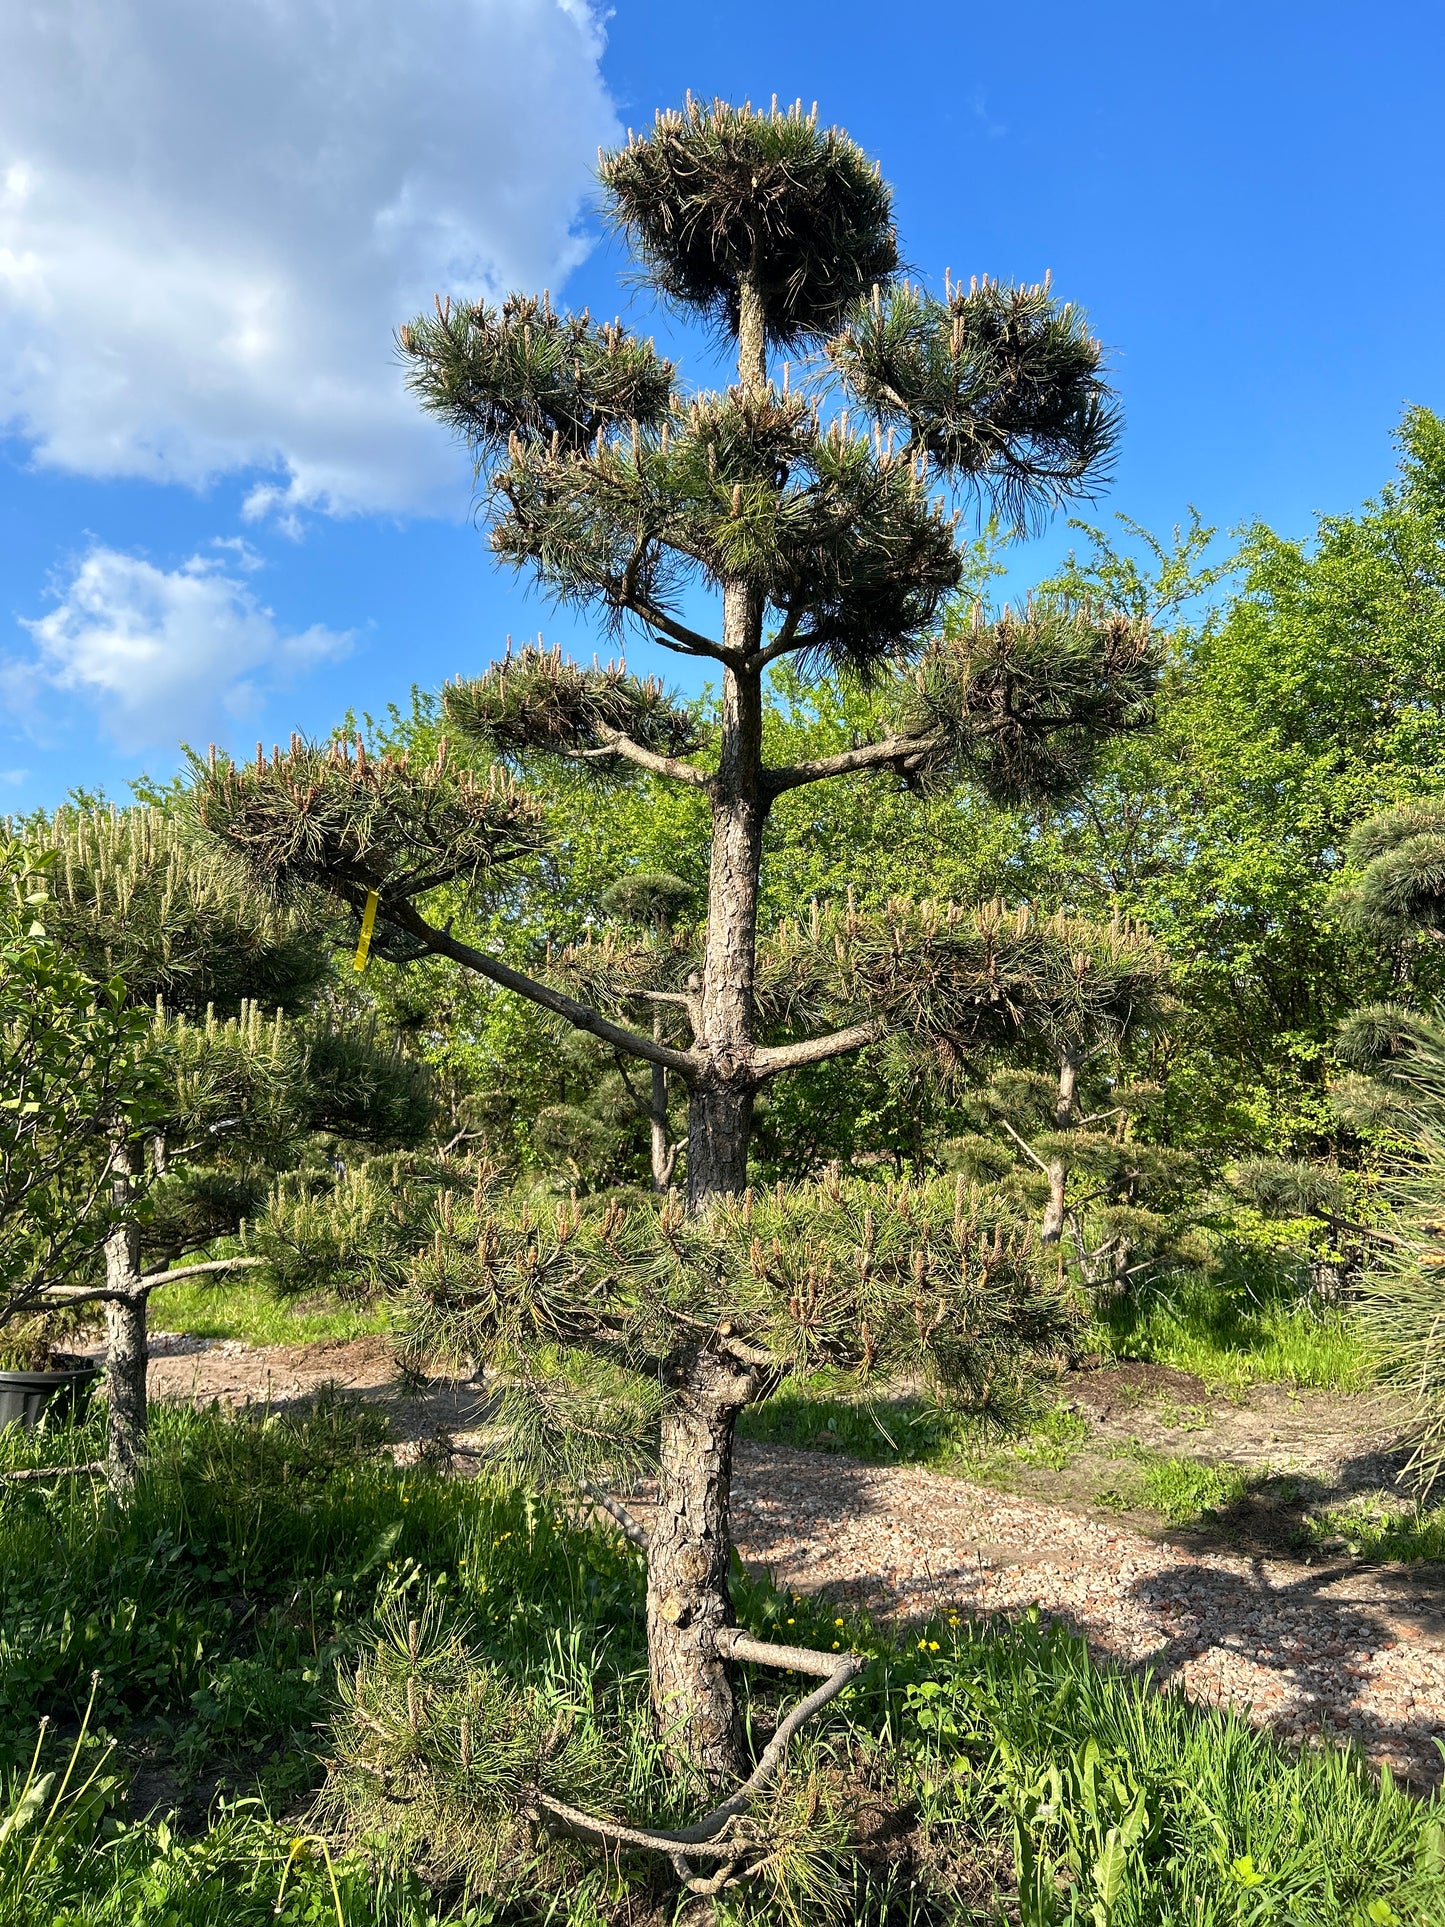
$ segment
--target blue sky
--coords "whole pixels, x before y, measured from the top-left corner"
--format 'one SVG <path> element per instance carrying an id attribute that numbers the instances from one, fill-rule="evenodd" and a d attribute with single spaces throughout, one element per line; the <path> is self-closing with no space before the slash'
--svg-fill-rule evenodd
<path id="1" fill-rule="evenodd" d="M 130 775 L 172 771 L 179 737 L 238 746 L 327 729 L 348 708 L 372 711 L 489 661 L 509 633 L 596 647 L 584 622 L 555 615 L 493 565 L 471 520 L 466 466 L 402 396 L 388 331 L 437 289 L 476 293 L 524 283 L 670 335 L 705 377 L 708 360 L 617 283 L 621 261 L 589 211 L 594 152 L 684 93 L 813 101 L 879 158 L 893 184 L 905 255 L 919 274 L 1041 275 L 1087 307 L 1107 344 L 1128 423 L 1112 488 L 1099 507 L 1167 528 L 1190 502 L 1223 526 L 1258 517 L 1293 535 L 1375 491 L 1391 470 L 1390 432 L 1407 402 L 1445 408 L 1444 15 L 1437 4 L 1058 4 L 722 5 L 623 0 L 603 19 L 580 0 L 262 0 L 12 0 L 0 13 L 0 527 L 0 809 L 55 804 L 74 784 L 124 797 Z M 1060 526 L 1014 557 L 1014 582 L 1042 573 L 1068 541 Z M 628 659 L 677 677 L 642 644 Z"/>

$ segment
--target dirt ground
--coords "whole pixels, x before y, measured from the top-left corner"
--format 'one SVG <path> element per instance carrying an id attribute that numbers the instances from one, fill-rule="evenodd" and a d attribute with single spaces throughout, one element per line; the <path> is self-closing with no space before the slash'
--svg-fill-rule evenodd
<path id="1" fill-rule="evenodd" d="M 1287 1740 L 1307 1743 L 1322 1734 L 1355 1739 L 1371 1757 L 1421 1786 L 1440 1780 L 1438 1735 L 1445 1736 L 1445 1565 L 1369 1565 L 1299 1539 L 1302 1510 L 1387 1486 L 1396 1468 L 1390 1410 L 1374 1398 L 1257 1387 L 1235 1399 L 1212 1394 L 1190 1375 L 1155 1365 L 1126 1365 L 1072 1374 L 1064 1398 L 1089 1424 L 1088 1438 L 1049 1464 L 1023 1458 L 984 1484 L 919 1468 L 866 1466 L 840 1454 L 743 1441 L 737 1449 L 733 1523 L 742 1558 L 780 1583 L 907 1622 L 939 1612 L 1013 1615 L 1032 1605 L 1083 1633 L 1101 1656 L 1138 1667 L 1206 1702 L 1234 1705 Z M 282 1406 L 329 1383 L 386 1407 L 403 1460 L 442 1433 L 464 1448 L 484 1443 L 490 1399 L 482 1387 L 443 1380 L 412 1389 L 398 1385 L 384 1338 L 255 1349 L 233 1341 L 161 1340 L 151 1366 L 152 1397 Z M 1139 1450 L 1243 1467 L 1260 1480 L 1239 1504 L 1204 1526 L 1165 1528 L 1152 1513 L 1097 1502 L 1110 1469 Z M 648 1494 L 633 1495 L 645 1517 Z"/>

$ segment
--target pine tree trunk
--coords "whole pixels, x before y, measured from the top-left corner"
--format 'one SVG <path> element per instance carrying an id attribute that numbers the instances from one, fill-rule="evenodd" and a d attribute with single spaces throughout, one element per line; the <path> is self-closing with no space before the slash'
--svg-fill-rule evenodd
<path id="1" fill-rule="evenodd" d="M 735 1082 L 694 1087 L 689 1103 L 687 1191 L 689 1210 L 700 1210 L 711 1197 L 739 1193 L 746 1188 L 747 1162 L 754 1094 L 751 1082 Z"/>
<path id="2" fill-rule="evenodd" d="M 108 1472 L 112 1488 L 123 1493 L 133 1487 L 137 1466 L 144 1453 L 148 1421 L 147 1396 L 148 1343 L 147 1336 L 147 1294 L 140 1289 L 139 1228 L 133 1221 L 122 1221 L 109 1232 L 104 1247 L 107 1292 L 113 1294 L 105 1303 L 107 1344 Z M 121 1211 L 131 1204 L 138 1157 L 132 1144 L 118 1143 L 112 1151 L 112 1199 Z"/>
<path id="3" fill-rule="evenodd" d="M 758 891 L 765 806 L 761 780 L 762 691 L 760 674 L 729 667 L 725 670 L 720 761 L 714 791 L 708 903 L 698 1048 L 708 1055 L 708 1070 L 694 1082 L 689 1104 L 688 1204 L 695 1212 L 711 1197 L 744 1189 L 755 1088 L 751 1068 Z M 725 633 L 739 649 L 756 645 L 762 615 L 750 591 L 730 584 L 724 593 Z"/>
<path id="4" fill-rule="evenodd" d="M 1040 1242 L 1047 1246 L 1058 1242 L 1062 1235 L 1066 1213 L 1067 1161 L 1060 1155 L 1047 1160 L 1048 1196 L 1040 1229 Z M 1055 1115 L 1055 1130 L 1065 1132 L 1072 1123 L 1081 1055 L 1071 1047 L 1061 1052 L 1059 1079 Z"/>
<path id="5" fill-rule="evenodd" d="M 128 1492 L 134 1485 L 137 1468 L 144 1455 L 148 1423 L 147 1384 L 148 1350 L 146 1293 L 137 1293 L 106 1302 L 108 1433 L 108 1475 L 113 1490 Z"/>
<path id="6" fill-rule="evenodd" d="M 744 1772 L 741 1736 L 728 1664 L 714 1650 L 717 1631 L 733 1622 L 728 1577 L 731 1548 L 729 1513 L 733 1432 L 737 1411 L 757 1393 L 755 1379 L 724 1356 L 710 1350 L 683 1363 L 662 1426 L 658 1512 L 649 1547 L 648 1640 L 653 1709 L 672 1756 L 719 1783 Z M 763 607 L 753 588 L 736 580 L 723 586 L 723 640 L 732 658 L 724 668 L 718 770 L 713 782 L 707 919 L 696 1049 L 707 1061 L 689 1093 L 687 1196 L 690 1211 L 744 1189 L 756 1086 L 752 1070 L 757 914 L 766 797 L 762 783 L 762 677 L 755 661 L 761 642 Z M 739 380 L 746 390 L 767 382 L 762 295 L 750 276 L 740 289 Z"/>
<path id="7" fill-rule="evenodd" d="M 728 1581 L 731 1546 L 729 1511 L 733 1433 L 737 1412 L 754 1394 L 753 1380 L 728 1361 L 708 1353 L 688 1364 L 663 1420 L 656 1519 L 649 1538 L 647 1608 L 650 1680 L 654 1713 L 668 1752 L 716 1784 L 739 1776 L 745 1769 L 734 1693 L 727 1664 L 714 1649 L 718 1631 L 734 1622 Z"/>

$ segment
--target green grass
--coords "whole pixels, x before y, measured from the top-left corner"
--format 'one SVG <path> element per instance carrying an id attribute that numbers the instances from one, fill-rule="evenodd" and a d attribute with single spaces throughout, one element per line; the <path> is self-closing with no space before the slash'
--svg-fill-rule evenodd
<path id="1" fill-rule="evenodd" d="M 737 1426 L 741 1437 L 813 1450 L 837 1452 L 872 1463 L 914 1463 L 988 1480 L 1028 1465 L 1063 1470 L 1090 1432 L 1086 1419 L 1055 1405 L 1021 1416 L 1007 1429 L 920 1395 L 884 1395 L 872 1400 L 831 1395 L 825 1380 L 796 1382 L 760 1405 L 746 1407 Z"/>
<path id="2" fill-rule="evenodd" d="M 1219 1515 L 1240 1502 L 1265 1475 L 1249 1474 L 1237 1466 L 1157 1453 L 1137 1445 L 1117 1449 L 1114 1456 L 1128 1465 L 1129 1471 L 1122 1484 L 1113 1484 L 1097 1493 L 1095 1502 L 1121 1510 L 1146 1509 L 1155 1513 L 1167 1524 L 1184 1525 Z"/>
<path id="3" fill-rule="evenodd" d="M 1311 1514 L 1305 1524 L 1311 1538 L 1328 1545 L 1342 1542 L 1352 1555 L 1370 1561 L 1398 1561 L 1445 1560 L 1445 1505 L 1404 1507 L 1386 1498 L 1361 1498 Z"/>
<path id="4" fill-rule="evenodd" d="M 1345 1313 L 1298 1306 L 1283 1292 L 1238 1275 L 1221 1281 L 1201 1278 L 1175 1279 L 1169 1289 L 1112 1305 L 1095 1322 L 1091 1334 L 1100 1351 L 1122 1360 L 1148 1360 L 1191 1372 L 1210 1385 L 1237 1390 L 1258 1382 L 1348 1392 L 1363 1391 L 1370 1383 L 1370 1353 L 1357 1327 Z"/>
<path id="5" fill-rule="evenodd" d="M 0 1919 L 9 1927 L 309 1927 L 541 1926 L 559 1920 L 600 1927 L 671 1921 L 676 1893 L 665 1867 L 540 1842 L 472 1895 L 426 1889 L 380 1840 L 369 1859 L 341 1851 L 332 1871 L 314 1839 L 286 1869 L 338 1733 L 337 1688 L 375 1643 L 377 1619 L 431 1599 L 439 1627 L 510 1692 L 539 1694 L 609 1761 L 616 1810 L 661 1819 L 692 1812 L 698 1792 L 659 1770 L 646 1720 L 641 1561 L 619 1538 L 576 1526 L 545 1501 L 392 1463 L 380 1450 L 375 1416 L 333 1400 L 306 1417 L 160 1410 L 152 1462 L 125 1510 L 85 1480 L 0 1488 L 0 1830 Z M 884 1927 L 1015 1920 L 1023 1927 L 1245 1927 L 1271 1920 L 1297 1927 L 1424 1927 L 1445 1917 L 1445 1847 L 1437 1809 L 1374 1779 L 1358 1756 L 1335 1748 L 1293 1757 L 1234 1719 L 1097 1669 L 1079 1642 L 1030 1618 L 1010 1629 L 944 1622 L 901 1641 L 818 1602 L 737 1577 L 739 1616 L 756 1634 L 866 1649 L 873 1664 L 797 1752 L 789 1797 L 837 1830 L 860 1802 L 881 1845 L 853 1854 L 834 1841 L 793 1875 L 790 1889 L 727 1899 L 717 1921 L 813 1922 L 825 1916 Z M 47 1437 L 0 1433 L 3 1463 L 88 1459 L 98 1439 L 85 1429 Z M 92 1694 L 72 1787 L 25 1802 L 26 1775 L 42 1719 L 48 1719 L 36 1772 L 63 1774 Z M 769 1722 L 797 1683 L 755 1674 L 749 1717 Z"/>
<path id="6" fill-rule="evenodd" d="M 152 1328 L 216 1339 L 234 1339 L 257 1345 L 295 1344 L 351 1339 L 388 1330 L 389 1319 L 383 1307 L 346 1305 L 326 1295 L 287 1301 L 260 1287 L 240 1281 L 218 1285 L 185 1283 L 158 1288 L 150 1298 L 150 1320 Z"/>

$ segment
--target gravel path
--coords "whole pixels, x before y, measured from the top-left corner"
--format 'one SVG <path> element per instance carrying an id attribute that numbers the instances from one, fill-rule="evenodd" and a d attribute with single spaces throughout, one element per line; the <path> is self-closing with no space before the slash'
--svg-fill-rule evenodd
<path id="1" fill-rule="evenodd" d="M 915 1468 L 874 1468 L 836 1455 L 739 1442 L 732 1519 L 747 1564 L 802 1593 L 820 1591 L 883 1616 L 910 1619 L 949 1609 L 968 1614 L 1017 1614 L 1032 1605 L 1084 1635 L 1098 1656 L 1149 1667 L 1160 1683 L 1177 1683 L 1196 1701 L 1237 1706 L 1288 1739 L 1322 1734 L 1358 1740 L 1371 1759 L 1420 1784 L 1438 1783 L 1442 1763 L 1433 1736 L 1445 1736 L 1445 1588 L 1438 1569 L 1308 1565 L 1194 1552 L 1049 1506 Z"/>
<path id="2" fill-rule="evenodd" d="M 1150 1670 L 1201 1702 L 1236 1705 L 1287 1739 L 1353 1738 L 1373 1760 L 1423 1786 L 1439 1784 L 1442 1761 L 1433 1736 L 1445 1736 L 1445 1568 L 1420 1565 L 1370 1568 L 1347 1562 L 1256 1558 L 1193 1550 L 1053 1505 L 916 1468 L 869 1466 L 836 1454 L 741 1441 L 736 1446 L 733 1521 L 740 1552 L 749 1565 L 800 1592 L 821 1592 L 889 1619 L 914 1620 L 939 1612 L 1016 1615 L 1032 1605 L 1084 1635 L 1097 1656 Z M 327 1380 L 386 1405 L 400 1439 L 420 1442 L 442 1425 L 464 1443 L 481 1416 L 476 1388 L 437 1381 L 419 1395 L 398 1395 L 389 1346 L 381 1339 L 269 1348 L 161 1337 L 150 1371 L 151 1396 L 241 1403 L 306 1396 Z"/>

